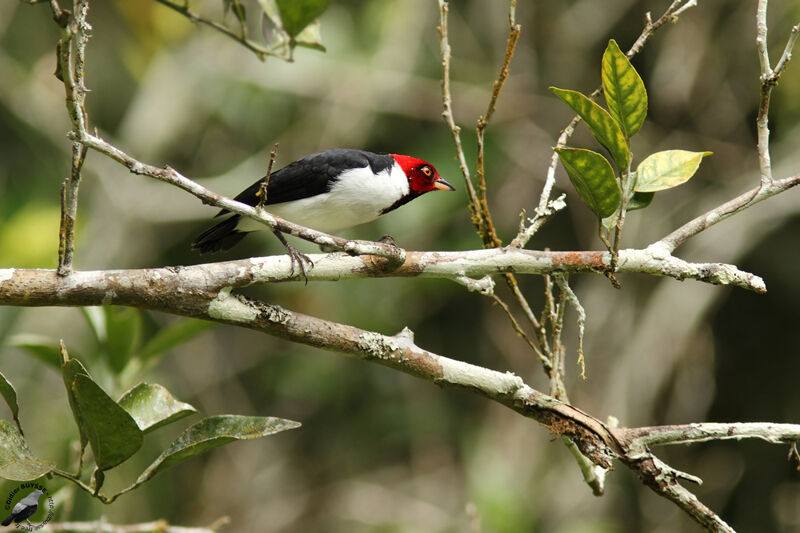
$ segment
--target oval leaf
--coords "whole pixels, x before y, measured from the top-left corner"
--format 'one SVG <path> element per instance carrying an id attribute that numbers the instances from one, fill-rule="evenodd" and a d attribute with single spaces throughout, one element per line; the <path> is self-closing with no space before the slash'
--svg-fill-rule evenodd
<path id="1" fill-rule="evenodd" d="M 556 151 L 569 176 L 570 180 L 585 204 L 600 218 L 605 218 L 614 213 L 620 203 L 621 193 L 612 168 L 607 160 L 601 155 L 590 150 L 570 148 L 557 148 Z"/>
<path id="2" fill-rule="evenodd" d="M 616 42 L 611 39 L 603 55 L 601 76 L 603 88 L 607 104 L 612 116 L 618 121 L 627 137 L 632 137 L 641 127 L 646 116 L 648 107 L 647 96 L 643 81 L 626 56 L 619 48 Z"/>
<path id="3" fill-rule="evenodd" d="M 39 478 L 55 469 L 56 463 L 49 461 L 42 461 L 33 456 L 26 442 L 16 427 L 11 423 L 5 420 L 0 420 L 0 478 L 16 481 L 31 481 Z"/>
<path id="4" fill-rule="evenodd" d="M 640 163 L 637 169 L 637 178 L 635 191 L 643 193 L 648 192 L 654 192 L 674 187 L 687 181 L 695 174 L 703 157 L 710 155 L 713 152 L 695 152 L 680 150 L 669 150 L 652 154 Z"/>
<path id="5" fill-rule="evenodd" d="M 14 421 L 18 429 L 20 434 L 25 436 L 18 418 L 19 410 L 16 391 L 10 381 L 0 372 L 0 395 L 2 395 L 6 402 L 11 412 Z"/>
<path id="6" fill-rule="evenodd" d="M 580 92 L 550 87 L 551 91 L 574 110 L 583 120 L 599 143 L 609 150 L 617 164 L 618 168 L 623 169 L 627 168 L 630 158 L 630 154 L 625 136 L 616 120 L 614 120 L 608 112 L 599 105 L 591 100 Z"/>
<path id="7" fill-rule="evenodd" d="M 191 426 L 158 457 L 137 480 L 137 484 L 144 482 L 157 473 L 193 456 L 197 455 L 236 440 L 259 438 L 299 427 L 301 423 L 289 420 L 271 417 L 257 417 L 234 415 L 219 415 L 206 418 Z"/>
<path id="8" fill-rule="evenodd" d="M 83 424 L 99 470 L 107 470 L 120 464 L 134 454 L 142 445 L 143 435 L 134 419 L 105 393 L 88 375 L 78 373 L 71 386 L 80 420 Z"/>
<path id="9" fill-rule="evenodd" d="M 65 348 L 63 347 L 61 355 L 64 359 L 61 369 L 63 379 L 67 392 L 68 401 L 78 428 L 80 437 L 80 448 L 82 453 L 88 442 L 88 435 L 85 422 L 82 418 L 82 413 L 78 406 L 72 386 L 77 375 L 84 375 L 88 377 L 88 373 L 78 359 L 68 359 L 68 355 Z"/>
<path id="10" fill-rule="evenodd" d="M 276 0 L 283 28 L 290 37 L 294 38 L 307 26 L 321 15 L 328 6 L 329 0 Z"/>
<path id="11" fill-rule="evenodd" d="M 195 413 L 196 411 L 191 405 L 177 400 L 171 395 L 167 389 L 158 384 L 140 383 L 125 393 L 118 402 L 121 407 L 127 411 L 136 422 L 140 430 L 147 432 L 168 424 Z"/>

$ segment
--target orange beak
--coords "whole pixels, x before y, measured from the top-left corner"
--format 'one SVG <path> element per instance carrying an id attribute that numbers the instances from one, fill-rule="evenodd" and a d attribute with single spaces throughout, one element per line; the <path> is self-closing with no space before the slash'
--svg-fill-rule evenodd
<path id="1" fill-rule="evenodd" d="M 434 183 L 434 188 L 438 190 L 452 191 L 456 190 L 455 189 L 452 185 L 442 178 L 438 178 Z"/>

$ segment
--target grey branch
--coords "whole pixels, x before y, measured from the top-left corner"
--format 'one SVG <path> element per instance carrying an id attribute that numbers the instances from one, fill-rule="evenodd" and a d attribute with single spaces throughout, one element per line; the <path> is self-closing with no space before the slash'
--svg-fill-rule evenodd
<path id="1" fill-rule="evenodd" d="M 614 428 L 578 409 L 530 387 L 518 376 L 481 367 L 442 356 L 418 347 L 408 329 L 390 336 L 289 311 L 283 308 L 235 295 L 210 275 L 215 268 L 230 279 L 237 279 L 236 271 L 246 262 L 231 262 L 209 265 L 143 270 L 94 272 L 75 272 L 69 277 L 58 276 L 55 270 L 0 269 L 0 304 L 27 306 L 57 306 L 120 305 L 144 308 L 249 328 L 292 341 L 333 351 L 386 366 L 440 385 L 468 390 L 486 397 L 540 423 L 559 436 L 566 436 L 598 467 L 609 468 L 614 459 L 618 459 L 636 472 L 648 487 L 674 501 L 700 523 L 717 531 L 731 531 L 729 527 L 677 482 L 681 475 L 648 452 L 647 445 L 729 438 L 758 438 L 771 442 L 788 442 L 800 438 L 800 425 L 778 424 L 702 424 L 641 428 Z"/>
<path id="2" fill-rule="evenodd" d="M 610 265 L 611 257 L 607 251 L 535 251 L 506 248 L 463 251 L 401 251 L 405 258 L 403 265 L 395 266 L 391 260 L 371 255 L 353 256 L 343 253 L 315 254 L 309 255 L 316 266 L 307 273 L 309 281 L 328 281 L 374 277 L 432 277 L 450 279 L 463 283 L 465 277 L 478 279 L 491 274 L 513 273 L 539 275 L 558 272 L 590 272 L 601 273 Z M 120 277 L 144 285 L 166 278 L 172 279 L 179 290 L 195 292 L 231 287 L 236 288 L 254 284 L 303 280 L 302 275 L 292 272 L 290 258 L 282 255 L 188 266 L 132 270 L 76 271 L 59 286 L 48 278 L 50 270 L 0 269 L 0 304 L 16 305 L 24 300 L 18 284 L 8 282 L 26 277 L 45 296 L 49 290 L 63 291 L 82 286 L 108 286 Z M 689 263 L 661 251 L 656 246 L 643 250 L 621 250 L 619 273 L 645 273 L 679 279 L 691 279 L 714 284 L 731 285 L 758 292 L 766 292 L 763 280 L 732 265 L 720 263 Z"/>

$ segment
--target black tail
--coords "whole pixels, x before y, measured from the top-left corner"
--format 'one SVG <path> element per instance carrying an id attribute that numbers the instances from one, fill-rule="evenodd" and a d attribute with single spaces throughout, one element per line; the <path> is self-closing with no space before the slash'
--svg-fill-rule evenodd
<path id="1" fill-rule="evenodd" d="M 240 218 L 240 215 L 234 215 L 218 224 L 205 231 L 194 240 L 192 244 L 192 249 L 198 251 L 202 254 L 228 250 L 239 242 L 248 233 L 235 230 Z"/>
<path id="2" fill-rule="evenodd" d="M 13 513 L 7 517 L 2 523 L 3 526 L 5 526 L 9 525 L 12 521 L 14 516 Z"/>

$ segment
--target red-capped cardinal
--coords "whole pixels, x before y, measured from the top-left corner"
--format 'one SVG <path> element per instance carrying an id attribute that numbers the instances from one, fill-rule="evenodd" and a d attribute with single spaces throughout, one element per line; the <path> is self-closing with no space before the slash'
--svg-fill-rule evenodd
<path id="1" fill-rule="evenodd" d="M 454 190 L 453 186 L 440 177 L 432 165 L 418 158 L 395 154 L 379 154 L 355 149 L 331 149 L 306 156 L 270 174 L 266 189 L 266 197 L 262 203 L 268 212 L 300 225 L 328 233 L 335 233 L 343 229 L 368 222 L 403 205 L 427 192 L 435 190 Z M 204 253 L 228 250 L 240 241 L 249 232 L 268 229 L 265 225 L 249 218 L 234 214 L 199 235 L 192 244 L 192 248 Z M 233 199 L 255 207 L 261 199 L 260 191 L 265 178 L 261 178 Z M 292 268 L 297 261 L 304 276 L 305 271 L 301 260 L 311 261 L 287 243 L 282 234 L 274 229 L 275 234 L 286 248 L 292 260 Z M 217 217 L 230 213 L 222 210 Z"/>

